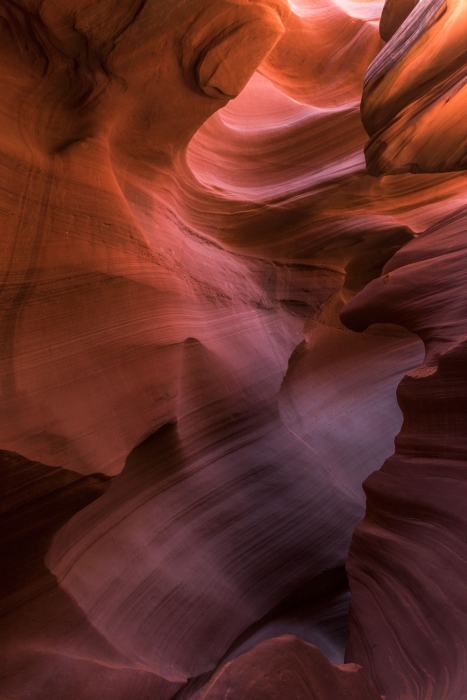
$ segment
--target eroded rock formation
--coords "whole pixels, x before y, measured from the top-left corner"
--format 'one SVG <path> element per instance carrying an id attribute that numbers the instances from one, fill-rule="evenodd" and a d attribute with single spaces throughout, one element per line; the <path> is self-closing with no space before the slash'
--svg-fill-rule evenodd
<path id="1" fill-rule="evenodd" d="M 386 2 L 379 36 L 377 4 L 268 0 L 112 1 L 1 0 L 0 212 L 2 231 L 1 449 L 5 486 L 3 560 L 9 571 L 2 594 L 3 697 L 100 699 L 277 698 L 322 696 L 350 700 L 446 698 L 462 698 L 465 664 L 456 650 L 463 631 L 462 589 L 455 606 L 434 575 L 441 570 L 462 576 L 462 555 L 452 560 L 446 550 L 462 547 L 463 361 L 465 175 L 461 143 L 451 128 L 446 140 L 432 148 L 430 125 L 452 113 L 444 95 L 461 96 L 463 57 L 460 35 L 463 5 L 425 0 L 411 12 L 410 3 Z M 353 530 L 365 513 L 364 479 L 368 513 L 355 532 L 348 567 L 353 596 L 347 666 L 344 661 L 349 596 L 344 568 Z M 443 614 L 431 615 L 443 595 Z M 426 46 L 440 47 L 437 63 Z M 442 655 L 432 640 L 447 641 Z"/>
<path id="2" fill-rule="evenodd" d="M 352 664 L 332 666 L 323 654 L 315 647 L 291 636 L 283 636 L 263 642 L 237 660 L 226 664 L 199 695 L 200 700 L 222 700 L 227 697 L 238 700 L 248 697 L 252 700 L 279 699 L 293 696 L 309 700 L 319 697 L 325 700 L 334 700 L 341 697 L 350 700 L 380 700 L 380 695 L 375 691 L 359 666 Z"/>
<path id="3" fill-rule="evenodd" d="M 395 442 L 395 454 L 363 483 L 367 497 L 366 517 L 355 530 L 347 566 L 352 593 L 348 658 L 362 664 L 376 684 L 391 699 L 403 698 L 462 699 L 466 692 L 464 576 L 465 519 L 464 515 L 466 398 L 465 376 L 466 350 L 465 318 L 466 302 L 465 259 L 467 214 L 464 206 L 438 221 L 393 256 L 383 269 L 381 278 L 373 281 L 346 305 L 341 317 L 350 328 L 363 328 L 374 322 L 396 322 L 418 335 L 426 345 L 424 363 L 405 377 L 398 387 L 398 400 L 405 419 Z M 413 13 L 385 48 L 383 58 L 393 60 L 382 82 L 396 78 L 405 108 L 371 140 L 366 153 L 371 166 L 394 172 L 405 158 L 412 158 L 413 172 L 463 168 L 462 157 L 452 151 L 453 145 L 462 149 L 463 135 L 449 120 L 450 97 L 439 98 L 446 88 L 449 70 L 462 69 L 462 50 L 457 48 L 456 33 L 462 25 L 462 4 L 430 2 Z M 372 89 L 370 81 L 363 114 L 383 113 L 380 88 Z M 446 137 L 436 146 L 424 127 L 432 128 L 443 121 Z M 400 48 L 419 17 L 417 41 L 401 52 Z M 402 76 L 410 63 L 414 88 Z M 410 114 L 412 137 L 409 141 L 404 115 Z M 375 161 L 378 140 L 388 146 L 380 151 L 382 160 Z M 460 82 L 452 93 L 461 97 Z M 436 68 L 429 60 L 437 54 Z"/>
<path id="4" fill-rule="evenodd" d="M 362 106 L 362 120 L 371 138 L 366 147 L 366 155 L 369 172 L 376 174 L 395 172 L 444 172 L 465 169 L 467 158 L 463 123 L 467 90 L 466 85 L 465 29 L 467 22 L 467 9 L 463 0 L 421 0 L 370 67 L 365 78 Z M 403 8 L 405 13 L 405 3 L 399 3 Z M 398 3 L 387 3 L 395 7 Z"/>

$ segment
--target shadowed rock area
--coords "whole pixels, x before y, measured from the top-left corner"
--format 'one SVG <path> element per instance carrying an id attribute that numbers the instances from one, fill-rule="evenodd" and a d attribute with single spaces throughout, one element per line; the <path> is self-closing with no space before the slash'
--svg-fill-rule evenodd
<path id="1" fill-rule="evenodd" d="M 466 290 L 465 32 L 467 17 L 463 0 L 289 0 L 0 0 L 0 476 L 2 581 L 0 587 L 0 697 L 5 700 L 291 700 L 465 700 L 467 687 L 465 578 Z"/>

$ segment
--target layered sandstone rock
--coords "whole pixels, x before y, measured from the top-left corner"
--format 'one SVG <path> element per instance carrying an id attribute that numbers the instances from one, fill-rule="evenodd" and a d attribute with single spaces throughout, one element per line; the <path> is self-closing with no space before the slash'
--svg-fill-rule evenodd
<path id="1" fill-rule="evenodd" d="M 380 696 L 372 687 L 360 668 L 355 664 L 332 666 L 323 654 L 315 647 L 291 636 L 284 636 L 259 644 L 255 649 L 223 667 L 199 696 L 199 700 L 223 700 L 227 698 L 242 700 L 247 697 L 252 700 L 281 699 L 287 697 L 295 697 L 301 700 L 312 700 L 317 697 L 323 700 L 381 700 Z"/>
<path id="2" fill-rule="evenodd" d="M 363 148 L 367 137 L 359 119 L 363 74 L 382 46 L 376 24 L 378 3 L 250 2 L 243 0 L 176 2 L 4 2 L 1 6 L 1 123 L 2 329 L 0 446 L 25 457 L 4 456 L 12 499 L 5 506 L 4 562 L 14 570 L 5 592 L 3 697 L 98 699 L 224 697 L 227 687 L 241 697 L 244 680 L 259 697 L 319 691 L 374 700 L 378 695 L 357 668 L 335 668 L 305 642 L 317 645 L 337 666 L 343 661 L 348 593 L 342 571 L 354 527 L 365 511 L 361 482 L 391 454 L 401 418 L 394 391 L 401 377 L 422 363 L 422 340 L 430 343 L 429 376 L 440 354 L 455 347 L 460 337 L 462 303 L 446 318 L 443 299 L 462 293 L 460 237 L 453 233 L 454 249 L 444 247 L 446 226 L 455 226 L 465 187 L 464 175 L 433 172 L 376 179 L 365 171 Z M 403 663 L 390 681 L 391 664 L 361 653 L 353 630 L 349 654 L 357 656 L 381 692 L 399 692 L 399 677 L 412 677 Z M 417 290 L 434 280 L 439 336 Z M 270 686 L 277 658 L 284 656 L 284 689 Z M 391 275 L 403 279 L 395 297 L 384 296 Z M 443 216 L 442 232 L 417 235 Z M 416 261 L 417 283 L 408 283 Z M 364 602 L 363 623 L 372 607 Z"/>
<path id="3" fill-rule="evenodd" d="M 369 68 L 365 78 L 362 107 L 362 120 L 371 138 L 365 149 L 369 172 L 373 174 L 408 172 L 446 172 L 466 169 L 467 158 L 463 124 L 467 101 L 466 82 L 465 29 L 467 25 L 467 10 L 463 0 L 421 0 Z"/>
<path id="4" fill-rule="evenodd" d="M 466 286 L 465 275 L 467 214 L 464 208 L 439 222 L 394 256 L 384 269 L 382 278 L 373 282 L 350 302 L 343 312 L 343 318 L 350 327 L 360 327 L 375 320 L 397 321 L 424 339 L 426 350 L 424 363 L 404 378 L 398 387 L 398 400 L 404 415 L 403 427 L 396 439 L 396 453 L 363 483 L 367 496 L 367 510 L 365 518 L 355 531 L 347 567 L 350 577 L 352 594 L 350 636 L 347 657 L 363 666 L 390 700 L 402 697 L 421 699 L 427 697 L 460 699 L 465 697 L 466 669 L 462 642 L 466 624 L 463 584 L 464 573 L 465 511 L 464 502 L 466 454 L 465 433 L 466 400 L 465 369 L 467 358 L 465 326 Z"/>
<path id="5" fill-rule="evenodd" d="M 418 3 L 419 0 L 386 0 L 382 12 L 379 25 L 381 37 L 386 41 L 389 41 L 407 18 Z"/>
<path id="6" fill-rule="evenodd" d="M 0 586 L 0 641 L 2 668 L 0 684 L 2 698 L 69 698 L 125 700 L 129 697 L 170 699 L 180 687 L 145 671 L 137 669 L 93 628 L 76 603 L 60 588 L 43 562 L 53 533 L 75 513 L 103 494 L 112 481 L 103 475 L 82 476 L 72 472 L 31 462 L 13 453 L 1 452 L 0 456 L 1 526 L 0 558 L 2 570 Z"/>
<path id="7" fill-rule="evenodd" d="M 363 483 L 367 498 L 366 516 L 355 530 L 347 566 L 352 594 L 349 640 L 346 657 L 362 665 L 387 700 L 409 699 L 458 700 L 465 697 L 467 681 L 465 653 L 465 544 L 466 396 L 465 373 L 467 357 L 465 316 L 466 304 L 467 214 L 464 206 L 436 222 L 393 256 L 383 269 L 381 277 L 373 281 L 347 304 L 340 317 L 348 327 L 358 331 L 379 322 L 396 323 L 417 334 L 425 344 L 424 362 L 401 381 L 397 397 L 405 419 L 395 442 L 395 454 Z M 409 17 L 370 68 L 361 111 L 372 135 L 366 151 L 372 172 L 395 172 L 409 168 L 413 173 L 463 169 L 463 78 L 465 54 L 461 38 L 465 9 L 463 3 L 423 2 Z M 425 177 L 415 173 L 414 180 Z"/>

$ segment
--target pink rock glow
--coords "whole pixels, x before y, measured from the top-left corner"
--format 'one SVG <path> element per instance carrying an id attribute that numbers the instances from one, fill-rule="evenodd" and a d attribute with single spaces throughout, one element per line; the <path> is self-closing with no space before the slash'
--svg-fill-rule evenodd
<path id="1" fill-rule="evenodd" d="M 466 256 L 467 196 L 465 137 L 466 7 L 462 0 L 386 0 L 251 0 L 0 0 L 0 223 L 1 229 L 0 482 L 2 490 L 1 700 L 291 700 L 463 700 L 467 697 L 464 476 L 466 456 Z"/>

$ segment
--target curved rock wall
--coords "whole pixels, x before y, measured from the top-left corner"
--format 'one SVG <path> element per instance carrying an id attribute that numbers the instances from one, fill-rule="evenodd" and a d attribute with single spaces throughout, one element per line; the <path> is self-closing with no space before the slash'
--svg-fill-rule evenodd
<path id="1" fill-rule="evenodd" d="M 428 527 L 436 528 L 429 546 L 433 571 L 443 569 L 446 539 L 437 534 L 453 496 L 453 470 L 461 465 L 464 174 L 438 156 L 449 147 L 419 151 L 439 159 L 407 167 L 392 152 L 392 125 L 401 123 L 398 112 L 423 98 L 410 87 L 388 107 L 379 80 L 399 89 L 394 76 L 423 45 L 435 22 L 450 42 L 462 8 L 453 1 L 447 12 L 426 0 L 416 37 L 407 38 L 414 14 L 389 2 L 383 15 L 382 38 L 395 34 L 384 48 L 377 28 L 378 2 L 212 0 L 212 2 L 0 2 L 1 448 L 6 473 L 3 560 L 11 572 L 2 595 L 5 672 L 0 695 L 10 698 L 462 697 L 456 640 L 463 632 L 459 619 L 451 647 L 437 656 L 430 629 L 414 633 L 412 656 L 400 645 L 409 613 L 414 615 L 414 631 L 433 605 L 432 577 L 413 574 L 425 536 L 419 515 L 443 501 Z M 404 425 L 396 441 L 396 455 L 366 481 L 368 513 L 355 532 L 348 568 L 353 596 L 348 657 L 352 663 L 342 667 L 349 597 L 344 569 L 353 529 L 365 514 L 362 482 L 392 454 L 403 415 Z M 415 539 L 403 559 L 392 560 L 401 509 Z M 408 491 L 402 462 L 414 468 L 422 505 L 416 498 L 400 506 L 397 499 Z M 387 595 L 391 617 L 378 618 L 371 601 Z M 432 76 L 444 87 L 454 75 L 452 64 Z M 386 152 L 373 145 L 387 128 Z M 439 617 L 437 632 L 449 627 L 449 614 Z M 423 459 L 433 471 L 427 477 L 417 471 Z M 437 459 L 451 476 L 438 476 Z M 449 564 L 460 577 L 461 560 Z M 386 495 L 389 468 L 393 498 Z M 361 120 L 360 98 L 367 69 Z"/>
<path id="2" fill-rule="evenodd" d="M 395 442 L 395 454 L 364 482 L 367 502 L 366 516 L 355 530 L 347 564 L 352 594 L 347 659 L 361 664 L 388 700 L 433 698 L 455 700 L 465 698 L 466 688 L 464 579 L 465 575 L 465 515 L 464 500 L 466 455 L 465 432 L 466 400 L 465 374 L 466 354 L 465 312 L 467 287 L 465 277 L 467 213 L 464 205 L 448 216 L 441 218 L 393 256 L 380 275 L 351 300 L 340 315 L 346 326 L 357 330 L 378 322 L 398 323 L 423 339 L 426 354 L 422 365 L 404 377 L 398 388 L 398 401 L 405 419 Z M 372 138 L 366 154 L 373 169 L 378 140 L 388 146 L 379 151 L 385 172 L 396 171 L 401 163 L 400 142 L 404 139 L 417 170 L 449 170 L 463 167 L 461 161 L 452 161 L 452 143 L 463 144 L 463 132 L 449 124 L 449 97 L 442 95 L 455 64 L 461 70 L 462 49 L 457 49 L 456 36 L 462 25 L 464 8 L 459 4 L 430 2 L 416 12 L 402 26 L 369 71 L 370 77 L 361 113 L 369 115 L 383 114 L 382 86 L 387 80 L 400 91 L 400 102 L 408 105 Z M 431 138 L 419 147 L 426 134 L 424 117 L 419 109 L 423 98 L 431 127 L 442 122 L 445 136 L 436 146 Z M 427 23 L 419 22 L 415 39 L 398 54 L 399 49 L 423 13 Z M 410 114 L 413 137 L 409 142 L 404 115 Z M 378 63 L 388 71 L 377 85 Z M 403 76 L 410 66 L 413 89 Z"/>

